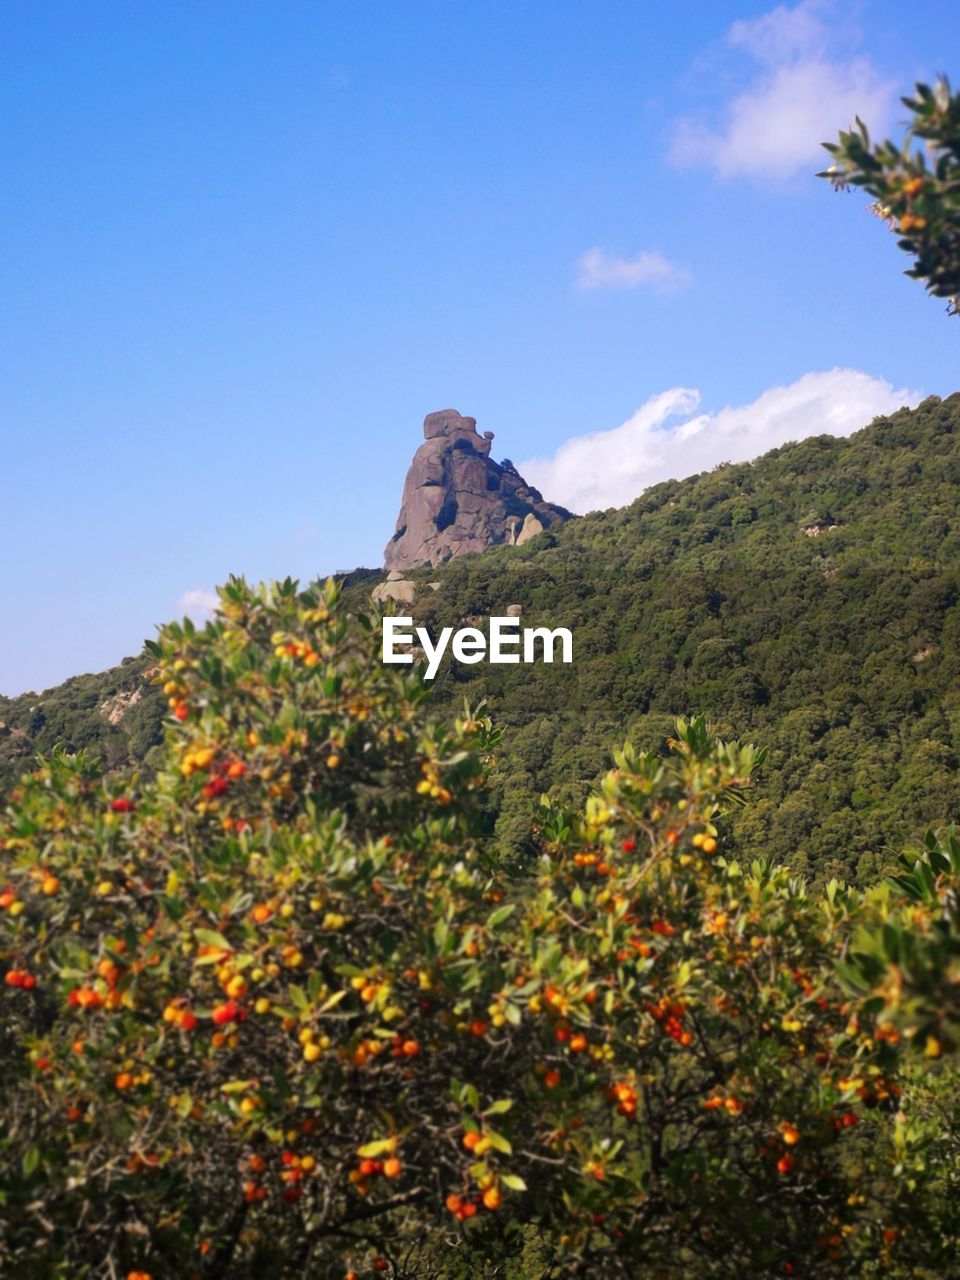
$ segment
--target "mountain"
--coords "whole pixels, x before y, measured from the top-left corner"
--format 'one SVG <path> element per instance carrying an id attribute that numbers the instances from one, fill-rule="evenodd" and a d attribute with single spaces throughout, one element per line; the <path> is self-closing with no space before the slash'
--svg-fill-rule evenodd
<path id="1" fill-rule="evenodd" d="M 433 688 L 439 713 L 483 698 L 506 732 L 495 775 L 496 832 L 503 849 L 521 852 L 542 791 L 577 800 L 609 761 L 609 744 L 627 736 L 645 747 L 664 743 L 676 714 L 706 712 L 721 731 L 771 748 L 752 802 L 730 820 L 730 834 L 743 856 L 773 856 L 820 877 L 873 880 L 904 842 L 960 809 L 960 394 L 878 420 L 848 439 L 820 435 L 773 451 L 752 464 L 725 465 L 691 478 L 659 484 L 625 508 L 554 522 L 530 540 L 403 571 L 404 611 L 432 630 L 513 611 L 528 625 L 569 626 L 575 639 L 573 665 L 467 666 L 444 662 Z M 0 743 L 0 770 L 9 778 L 34 745 L 88 745 L 112 763 L 146 755 L 160 733 L 160 691 L 142 684 L 146 663 L 138 659 L 102 676 L 78 678 L 44 694 L 0 704 L 8 734 Z M 401 585 L 367 569 L 346 577 L 343 597 L 351 607 L 369 608 L 371 591 Z M 113 725 L 115 698 L 144 690 Z"/>
<path id="2" fill-rule="evenodd" d="M 903 842 L 960 810 L 960 394 L 880 419 L 848 439 L 820 435 L 773 451 L 752 464 L 724 465 L 695 477 L 656 485 L 629 506 L 556 525 L 520 548 L 499 547 L 409 575 L 411 602 L 402 608 L 431 630 L 497 614 L 522 612 L 524 624 L 570 627 L 575 640 L 572 666 L 442 665 L 433 696 L 452 710 L 465 697 L 486 699 L 496 720 L 507 729 L 498 772 L 498 831 L 506 848 L 521 847 L 539 793 L 550 788 L 577 798 L 608 763 L 609 742 L 628 736 L 645 747 L 665 741 L 677 713 L 706 712 L 724 733 L 768 745 L 771 753 L 754 799 L 732 822 L 736 842 L 747 856 L 775 855 L 800 869 L 870 880 Z M 352 588 L 358 603 L 368 585 Z"/>
<path id="3" fill-rule="evenodd" d="M 520 545 L 548 527 L 571 518 L 571 513 L 545 501 L 536 489 L 528 485 L 508 460 L 498 464 L 490 456 L 493 432 L 476 433 L 476 420 L 449 409 L 426 415 L 423 426 L 425 441 L 417 450 L 406 477 L 396 530 L 385 550 L 385 569 L 397 571 L 443 562 L 459 555 L 479 552 L 494 544 Z"/>

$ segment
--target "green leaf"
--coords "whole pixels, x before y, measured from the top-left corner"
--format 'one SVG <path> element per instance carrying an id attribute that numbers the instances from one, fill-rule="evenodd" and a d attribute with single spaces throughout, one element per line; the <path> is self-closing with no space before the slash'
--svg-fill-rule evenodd
<path id="1" fill-rule="evenodd" d="M 202 928 L 198 928 L 194 930 L 197 940 L 203 945 L 213 947 L 227 951 L 232 951 L 232 946 L 222 934 L 213 930 Z"/>
<path id="2" fill-rule="evenodd" d="M 40 1153 L 38 1147 L 34 1145 L 29 1147 L 25 1152 L 22 1158 L 22 1170 L 24 1178 L 29 1178 L 38 1167 L 40 1160 Z"/>
<path id="3" fill-rule="evenodd" d="M 349 992 L 346 988 L 332 994 L 322 1005 L 319 1010 L 321 1014 L 325 1013 L 336 1007 L 346 996 Z"/>
<path id="4" fill-rule="evenodd" d="M 516 904 L 506 904 L 493 911 L 487 921 L 487 928 L 493 930 L 506 921 L 512 915 L 516 908 Z"/>
<path id="5" fill-rule="evenodd" d="M 479 1109 L 479 1096 L 476 1087 L 471 1084 L 464 1084 L 460 1093 L 460 1100 L 461 1104 L 475 1110 Z"/>
<path id="6" fill-rule="evenodd" d="M 500 1179 L 501 1183 L 510 1190 L 520 1192 L 527 1190 L 527 1185 L 524 1180 L 520 1176 L 513 1174 L 501 1174 Z"/>
<path id="7" fill-rule="evenodd" d="M 236 1080 L 225 1083 L 221 1087 L 221 1092 L 230 1095 L 245 1092 L 250 1086 L 251 1081 L 245 1080 Z"/>
<path id="8" fill-rule="evenodd" d="M 501 1099 L 493 1103 L 485 1110 L 484 1115 L 489 1116 L 503 1114 L 511 1110 L 513 1103 L 513 1099 Z"/>
<path id="9" fill-rule="evenodd" d="M 357 1155 L 363 1158 L 375 1158 L 390 1152 L 395 1148 L 395 1139 L 389 1139 L 372 1141 L 362 1146 L 357 1149 Z"/>

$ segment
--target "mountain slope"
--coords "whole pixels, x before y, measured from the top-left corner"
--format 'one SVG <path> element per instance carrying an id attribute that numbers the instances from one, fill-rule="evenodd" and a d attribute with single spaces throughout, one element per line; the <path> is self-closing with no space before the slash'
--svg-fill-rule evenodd
<path id="1" fill-rule="evenodd" d="M 505 848 L 521 848 L 542 791 L 578 796 L 609 762 L 609 744 L 628 736 L 645 746 L 663 743 L 677 714 L 706 711 L 723 732 L 770 746 L 770 757 L 752 803 L 732 819 L 732 834 L 742 854 L 775 856 L 818 874 L 872 879 L 904 841 L 960 810 L 960 394 L 882 419 L 848 439 L 820 436 L 773 451 L 753 464 L 728 465 L 686 480 L 658 485 L 629 506 L 556 525 L 521 547 L 500 547 L 407 574 L 416 588 L 415 604 L 402 608 L 433 629 L 522 607 L 524 625 L 570 626 L 575 638 L 573 666 L 457 666 L 445 661 L 434 687 L 440 710 L 485 697 L 496 720 L 507 729 L 497 775 L 498 833 Z M 109 723 L 110 699 L 143 687 L 143 659 L 96 677 L 81 677 L 45 694 L 0 704 L 0 719 L 17 730 L 0 741 L 0 768 L 21 767 L 32 746 L 87 745 L 113 763 L 143 757 L 161 733 L 162 698 L 150 687 L 114 726 Z M 345 601 L 365 609 L 378 576 L 364 570 L 345 579 Z"/>
<path id="2" fill-rule="evenodd" d="M 16 698 L 0 698 L 0 783 L 13 779 L 28 767 L 34 752 L 48 753 L 59 744 L 71 751 L 84 750 L 101 759 L 108 768 L 143 762 L 162 739 L 162 718 L 166 708 L 161 692 L 145 677 L 149 664 L 145 657 L 127 659 L 119 666 L 102 673 L 78 676 L 40 694 L 26 693 Z"/>
<path id="3" fill-rule="evenodd" d="M 607 761 L 609 742 L 627 734 L 645 745 L 664 740 L 675 713 L 707 711 L 725 732 L 767 743 L 772 751 L 757 798 L 733 824 L 744 853 L 770 853 L 832 872 L 872 876 L 889 851 L 930 823 L 960 812 L 960 505 L 960 395 L 881 419 L 849 439 L 818 437 L 773 451 L 753 464 L 723 466 L 695 478 L 658 485 L 627 508 L 599 513 L 551 530 L 522 548 L 496 549 L 412 577 L 440 581 L 439 591 L 419 589 L 413 611 L 433 628 L 523 605 L 525 623 L 570 626 L 575 636 L 574 666 L 445 666 L 436 683 L 440 700 L 486 697 L 497 720 L 509 728 L 501 768 L 501 834 L 516 845 L 531 815 L 531 795 L 595 776 Z"/>

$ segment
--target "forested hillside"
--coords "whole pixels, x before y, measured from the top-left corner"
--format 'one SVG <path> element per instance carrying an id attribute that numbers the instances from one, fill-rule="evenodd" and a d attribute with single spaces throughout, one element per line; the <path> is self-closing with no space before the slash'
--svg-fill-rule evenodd
<path id="1" fill-rule="evenodd" d="M 414 575 L 423 583 L 412 611 L 432 627 L 524 606 L 524 623 L 571 627 L 576 657 L 572 667 L 444 665 L 435 683 L 439 700 L 486 697 L 495 720 L 507 729 L 498 785 L 500 835 L 514 848 L 531 821 L 531 797 L 548 789 L 578 792 L 608 764 L 608 742 L 627 736 L 644 747 L 663 743 L 676 713 L 707 712 L 722 733 L 751 739 L 771 749 L 757 797 L 733 822 L 737 844 L 749 854 L 770 854 L 821 874 L 871 879 L 903 841 L 960 810 L 960 506 L 960 394 L 876 422 L 847 440 L 821 436 L 775 450 L 753 464 L 727 465 L 687 480 L 657 485 L 628 507 L 592 515 L 546 533 L 523 548 L 499 548 Z"/>
<path id="2" fill-rule="evenodd" d="M 730 820 L 736 844 L 747 854 L 770 854 L 800 869 L 870 881 L 900 846 L 928 825 L 960 813 L 960 512 L 960 394 L 879 420 L 848 440 L 821 435 L 774 451 L 755 463 L 722 466 L 697 477 L 655 486 L 630 506 L 559 525 L 521 548 L 498 548 L 417 573 L 416 618 L 434 628 L 523 606 L 524 623 L 571 627 L 576 655 L 572 667 L 443 665 L 434 687 L 438 715 L 463 698 L 485 699 L 496 722 L 506 730 L 493 792 L 498 834 L 506 848 L 522 849 L 541 791 L 577 799 L 609 763 L 609 742 L 629 737 L 643 747 L 662 747 L 677 714 L 706 712 L 722 734 L 755 741 L 771 749 L 754 801 Z M 0 773 L 7 781 L 23 768 L 33 748 L 86 747 L 112 765 L 146 758 L 161 736 L 162 698 L 143 676 L 148 663 L 139 658 L 100 676 L 79 677 L 45 694 L 0 701 Z M 367 609 L 374 575 L 360 571 L 346 580 L 345 602 Z"/>
<path id="3" fill-rule="evenodd" d="M 162 741 L 162 718 L 166 708 L 160 690 L 144 677 L 150 665 L 146 657 L 128 658 L 118 666 L 100 674 L 76 676 L 41 694 L 30 692 L 14 698 L 0 697 L 0 783 L 8 782 L 28 767 L 35 752 L 49 753 L 58 744 L 73 752 L 82 749 L 111 767 L 150 761 L 150 751 Z"/>

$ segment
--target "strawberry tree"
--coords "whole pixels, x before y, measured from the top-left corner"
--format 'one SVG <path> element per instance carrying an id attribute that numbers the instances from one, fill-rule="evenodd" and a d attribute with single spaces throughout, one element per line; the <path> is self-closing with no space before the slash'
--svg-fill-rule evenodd
<path id="1" fill-rule="evenodd" d="M 957 185 L 960 178 L 960 95 L 952 92 L 948 80 L 943 76 L 932 86 L 918 82 L 913 96 L 901 99 L 910 112 L 909 127 L 901 144 L 872 142 L 866 126 L 858 119 L 854 128 L 840 132 L 837 143 L 823 144 L 834 162 L 819 176 L 828 179 L 836 189 L 860 187 L 874 198 L 872 209 L 898 236 L 898 246 L 915 260 L 905 274 L 923 282 L 933 296 L 948 300 L 948 311 L 957 315 L 960 296 L 960 202 Z M 924 144 L 913 150 L 915 141 Z"/>
<path id="2" fill-rule="evenodd" d="M 499 1276 L 862 1275 L 944 1273 L 957 1249 L 952 1059 L 925 1059 L 870 975 L 858 988 L 869 939 L 915 907 L 893 886 L 861 896 L 834 884 L 819 898 L 780 868 L 737 865 L 723 857 L 723 813 L 746 798 L 759 753 L 715 740 L 702 721 L 680 722 L 669 755 L 623 750 L 582 815 L 546 811 L 536 865 L 524 875 L 499 867 L 486 847 L 485 779 L 496 766 L 497 731 L 470 707 L 448 728 L 431 721 L 420 675 L 380 665 L 375 620 L 347 615 L 333 584 L 302 591 L 289 582 L 255 590 L 233 581 L 212 624 L 165 627 L 152 651 L 171 712 L 165 766 L 155 778 L 102 776 L 84 759 L 54 755 L 20 783 L 0 819 L 0 962 L 3 972 L 4 1127 L 0 1139 L 0 1271 L 22 1277 Z"/>

